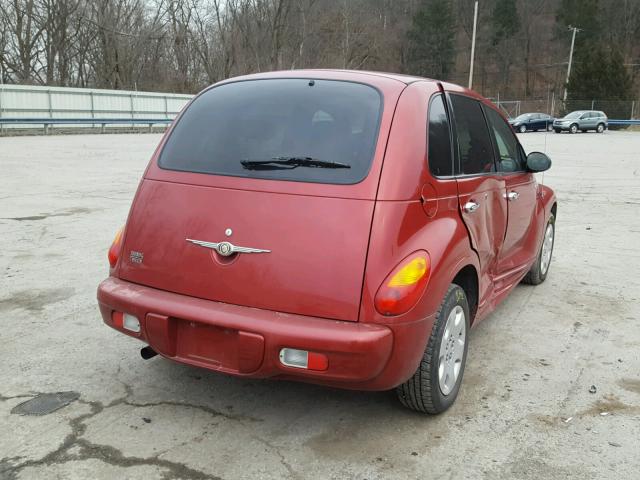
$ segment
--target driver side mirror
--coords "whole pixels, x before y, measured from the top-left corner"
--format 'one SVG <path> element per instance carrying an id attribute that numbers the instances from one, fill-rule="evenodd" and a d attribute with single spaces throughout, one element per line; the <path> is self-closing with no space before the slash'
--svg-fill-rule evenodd
<path id="1" fill-rule="evenodd" d="M 551 166 L 552 162 L 550 158 L 545 154 L 541 152 L 532 152 L 527 155 L 526 166 L 528 171 L 536 173 L 541 172 L 548 170 Z"/>

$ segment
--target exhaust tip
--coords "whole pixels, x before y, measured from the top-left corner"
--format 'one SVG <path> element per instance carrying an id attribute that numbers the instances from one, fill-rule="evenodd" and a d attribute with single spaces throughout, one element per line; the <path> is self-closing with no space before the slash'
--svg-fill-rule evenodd
<path id="1" fill-rule="evenodd" d="M 145 360 L 151 359 L 157 355 L 157 354 L 158 353 L 149 346 L 145 346 L 147 347 L 143 347 L 140 351 L 141 357 Z"/>

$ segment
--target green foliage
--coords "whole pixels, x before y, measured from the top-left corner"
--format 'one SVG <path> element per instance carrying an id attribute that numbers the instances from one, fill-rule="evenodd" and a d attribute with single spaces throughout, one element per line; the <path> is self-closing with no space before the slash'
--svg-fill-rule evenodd
<path id="1" fill-rule="evenodd" d="M 594 47 L 583 52 L 572 70 L 567 93 L 568 100 L 566 107 L 567 111 L 586 108 L 583 102 L 592 99 L 613 101 L 618 100 L 628 100 L 633 97 L 632 78 L 624 65 L 624 59 L 617 49 L 610 50 L 603 47 Z M 626 109 L 628 102 L 622 104 L 623 111 L 617 112 L 616 102 L 608 102 L 611 107 L 606 112 L 611 118 L 626 118 L 629 113 Z"/>
<path id="2" fill-rule="evenodd" d="M 520 27 L 519 15 L 517 11 L 516 0 L 496 0 L 491 23 L 493 32 L 492 37 L 493 46 L 499 44 L 502 40 L 506 40 L 514 36 L 519 31 Z"/>
<path id="3" fill-rule="evenodd" d="M 409 73 L 439 79 L 447 79 L 453 67 L 455 52 L 454 48 L 455 32 L 455 18 L 450 0 L 422 0 L 420 7 L 413 18 L 411 27 L 407 34 L 408 45 L 407 60 L 407 69 Z"/>
<path id="4" fill-rule="evenodd" d="M 570 40 L 571 36 L 567 34 L 567 27 L 576 27 L 582 30 L 576 34 L 576 52 L 579 56 L 583 48 L 597 42 L 601 37 L 602 29 L 599 18 L 599 9 L 598 0 L 562 0 L 556 14 L 556 19 L 559 37 Z"/>

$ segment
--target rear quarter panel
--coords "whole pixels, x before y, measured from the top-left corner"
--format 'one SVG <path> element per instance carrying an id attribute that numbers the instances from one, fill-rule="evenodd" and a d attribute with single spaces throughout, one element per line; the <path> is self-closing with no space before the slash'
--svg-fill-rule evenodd
<path id="1" fill-rule="evenodd" d="M 478 270 L 477 256 L 470 246 L 468 233 L 459 215 L 457 186 L 454 178 L 440 179 L 430 176 L 427 160 L 427 111 L 431 96 L 440 91 L 436 82 L 415 82 L 408 86 L 399 99 L 390 133 L 373 220 L 360 314 L 360 321 L 390 324 L 395 324 L 419 321 L 436 312 L 452 280 L 460 269 L 467 265 L 472 265 Z M 394 317 L 381 316 L 375 309 L 374 300 L 376 292 L 389 273 L 406 257 L 417 250 L 427 250 L 431 260 L 430 278 L 424 294 L 415 307 L 405 314 Z"/>

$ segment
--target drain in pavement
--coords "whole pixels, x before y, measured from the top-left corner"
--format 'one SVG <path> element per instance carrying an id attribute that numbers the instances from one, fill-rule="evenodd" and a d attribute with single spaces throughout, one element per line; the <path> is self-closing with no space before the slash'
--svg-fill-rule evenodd
<path id="1" fill-rule="evenodd" d="M 16 405 L 11 411 L 12 414 L 25 415 L 45 415 L 53 412 L 67 405 L 81 397 L 79 393 L 72 391 L 65 391 L 67 392 L 46 393 L 42 393 L 29 400 Z"/>

